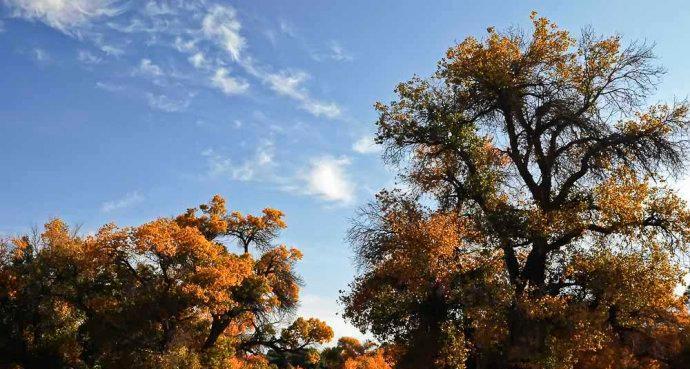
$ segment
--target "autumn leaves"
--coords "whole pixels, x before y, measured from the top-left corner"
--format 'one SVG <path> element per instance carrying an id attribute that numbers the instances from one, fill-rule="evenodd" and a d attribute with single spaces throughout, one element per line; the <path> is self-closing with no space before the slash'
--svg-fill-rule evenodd
<path id="1" fill-rule="evenodd" d="M 298 319 L 277 334 L 281 316 L 290 313 L 298 304 L 299 280 L 294 271 L 294 264 L 302 257 L 298 249 L 272 244 L 279 230 L 286 227 L 281 211 L 266 208 L 261 216 L 227 214 L 224 200 L 217 195 L 210 202 L 175 218 L 161 218 L 137 227 L 119 228 L 113 225 L 105 225 L 93 235 L 77 236 L 59 219 L 47 223 L 42 233 L 18 239 L 2 246 L 2 293 L 2 336 L 10 340 L 2 345 L 4 360 L 25 367 L 176 367 L 181 361 L 192 367 L 244 367 L 248 354 L 270 350 L 277 361 L 319 360 L 314 345 L 329 341 L 333 335 L 332 329 L 317 319 Z M 232 252 L 238 246 L 243 253 Z"/>
<path id="2" fill-rule="evenodd" d="M 375 106 L 379 113 L 377 141 L 384 145 L 387 162 L 396 165 L 410 192 L 384 191 L 370 207 L 366 207 L 350 232 L 362 271 L 343 298 L 347 317 L 359 327 L 373 332 L 377 338 L 398 348 L 397 368 L 420 368 L 433 362 L 435 368 L 681 368 L 687 366 L 690 343 L 687 298 L 673 293 L 686 271 L 682 263 L 688 252 L 690 212 L 686 203 L 666 185 L 666 179 L 682 171 L 687 161 L 689 124 L 687 102 L 644 107 L 646 97 L 654 90 L 664 70 L 655 65 L 651 47 L 637 42 L 624 47 L 619 36 L 601 37 L 586 28 L 578 38 L 533 12 L 531 33 L 518 30 L 502 32 L 490 27 L 486 39 L 469 38 L 450 48 L 431 79 L 414 78 L 397 86 L 397 100 Z"/>

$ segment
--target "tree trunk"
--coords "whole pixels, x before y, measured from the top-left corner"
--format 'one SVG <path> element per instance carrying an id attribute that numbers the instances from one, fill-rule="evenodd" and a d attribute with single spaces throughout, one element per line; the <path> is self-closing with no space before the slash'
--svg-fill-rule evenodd
<path id="1" fill-rule="evenodd" d="M 219 337 L 225 330 L 229 325 L 230 319 L 223 316 L 214 316 L 212 322 L 211 328 L 209 332 L 208 336 L 202 347 L 202 350 L 205 351 L 213 347 Z"/>

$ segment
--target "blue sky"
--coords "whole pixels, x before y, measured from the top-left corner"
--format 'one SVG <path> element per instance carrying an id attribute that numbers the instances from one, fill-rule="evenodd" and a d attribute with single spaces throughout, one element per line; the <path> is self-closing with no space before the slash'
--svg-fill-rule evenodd
<path id="1" fill-rule="evenodd" d="M 621 33 L 625 40 L 644 39 L 657 44 L 656 52 L 669 71 L 657 95 L 649 101 L 687 97 L 690 83 L 690 2 L 596 1 L 347 1 L 69 0 L 0 0 L 0 234 L 14 234 L 58 216 L 89 231 L 110 220 L 122 225 L 136 225 L 156 217 L 177 214 L 220 193 L 228 199 L 231 208 L 254 213 L 269 205 L 286 211 L 289 226 L 281 240 L 302 249 L 306 256 L 298 268 L 305 279 L 302 313 L 326 319 L 341 336 L 356 332 L 336 316 L 338 290 L 346 288 L 354 273 L 351 250 L 343 239 L 350 218 L 378 189 L 392 184 L 395 178 L 379 159 L 379 149 L 371 142 L 376 115 L 371 105 L 377 100 L 390 101 L 395 84 L 416 74 L 427 76 L 448 47 L 470 35 L 483 36 L 487 27 L 528 26 L 530 10 L 535 10 L 574 32 L 589 24 L 600 33 Z"/>

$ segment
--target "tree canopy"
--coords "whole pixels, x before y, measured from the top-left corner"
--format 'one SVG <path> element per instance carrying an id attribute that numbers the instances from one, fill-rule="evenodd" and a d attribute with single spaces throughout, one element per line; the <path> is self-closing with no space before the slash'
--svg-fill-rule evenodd
<path id="1" fill-rule="evenodd" d="M 333 330 L 323 322 L 314 318 L 298 318 L 290 324 L 285 324 L 297 307 L 300 281 L 293 268 L 302 255 L 299 250 L 275 242 L 280 230 L 286 227 L 283 212 L 268 208 L 259 216 L 227 212 L 224 199 L 217 195 L 210 202 L 172 218 L 161 218 L 139 226 L 120 228 L 111 224 L 103 226 L 94 235 L 80 236 L 58 218 L 48 222 L 43 230 L 3 243 L 0 248 L 0 367 L 33 368 L 248 368 L 290 367 L 302 364 L 304 368 L 316 366 L 320 360 L 317 346 L 333 339 Z"/>
<path id="2" fill-rule="evenodd" d="M 656 89 L 664 70 L 656 64 L 651 44 L 636 42 L 624 45 L 619 36 L 603 37 L 586 28 L 576 37 L 533 12 L 531 31 L 490 29 L 482 41 L 471 36 L 448 50 L 431 79 L 417 77 L 396 86 L 397 100 L 375 104 L 379 112 L 377 142 L 385 146 L 385 160 L 397 168 L 408 190 L 384 190 L 362 212 L 349 233 L 358 257 L 360 273 L 343 299 L 347 317 L 361 329 L 372 331 L 380 341 L 398 346 L 398 368 L 471 368 L 684 368 L 690 360 L 690 323 L 686 297 L 673 293 L 685 274 L 684 264 L 690 238 L 690 212 L 685 202 L 667 185 L 667 180 L 683 171 L 688 152 L 688 104 L 684 101 L 646 106 L 648 98 Z"/>

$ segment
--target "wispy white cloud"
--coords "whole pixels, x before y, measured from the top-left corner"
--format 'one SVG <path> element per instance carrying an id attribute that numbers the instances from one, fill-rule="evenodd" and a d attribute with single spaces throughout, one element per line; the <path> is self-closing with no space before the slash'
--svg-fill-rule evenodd
<path id="1" fill-rule="evenodd" d="M 281 33 L 282 33 L 294 38 L 297 37 L 297 33 L 293 24 L 284 19 L 279 21 L 279 26 Z"/>
<path id="2" fill-rule="evenodd" d="M 139 191 L 135 191 L 126 194 L 121 198 L 109 201 L 103 203 L 101 207 L 101 211 L 107 213 L 118 210 L 130 207 L 140 203 L 144 201 L 144 196 L 139 193 Z"/>
<path id="3" fill-rule="evenodd" d="M 173 7 L 171 2 L 167 1 L 157 1 L 148 1 L 144 7 L 143 12 L 148 15 L 153 17 L 158 16 L 166 15 L 177 14 L 177 8 Z"/>
<path id="4" fill-rule="evenodd" d="M 176 99 L 172 98 L 201 85 L 216 89 L 229 96 L 246 93 L 254 81 L 276 94 L 296 101 L 296 106 L 314 116 L 334 119 L 342 115 L 342 109 L 337 103 L 316 97 L 306 85 L 310 77 L 307 72 L 290 69 L 275 68 L 271 63 L 255 60 L 248 51 L 247 40 L 243 34 L 244 29 L 237 10 L 232 6 L 204 0 L 147 0 L 136 6 L 131 2 L 124 0 L 0 0 L 6 4 L 14 16 L 45 23 L 86 43 L 100 52 L 79 51 L 77 59 L 82 63 L 92 65 L 99 64 L 109 56 L 119 57 L 151 44 L 176 50 L 191 64 L 193 70 L 180 70 L 180 62 L 171 56 L 164 69 L 150 58 L 138 59 L 138 63 L 130 66 L 131 77 L 137 78 L 146 77 L 160 89 L 154 94 L 147 94 L 150 107 L 165 111 L 178 111 L 185 108 L 189 99 Z M 280 33 L 296 37 L 295 28 L 289 23 L 283 20 L 280 24 Z M 331 47 L 334 58 L 347 59 L 347 53 L 335 42 Z M 131 58 L 120 58 L 124 63 Z"/>
<path id="5" fill-rule="evenodd" d="M 302 100 L 306 98 L 305 93 L 302 89 L 302 85 L 309 75 L 302 71 L 283 71 L 279 73 L 270 73 L 265 75 L 265 79 L 271 89 L 279 94 L 291 97 L 298 100 Z"/>
<path id="6" fill-rule="evenodd" d="M 37 47 L 38 48 L 33 48 L 31 51 L 31 57 L 38 63 L 44 64 L 49 63 L 50 63 L 51 59 L 51 57 L 49 53 L 45 50 Z"/>
<path id="7" fill-rule="evenodd" d="M 159 77 L 163 75 L 163 71 L 161 67 L 155 64 L 149 59 L 144 58 L 140 62 L 136 69 L 132 73 L 152 77 Z"/>
<path id="8" fill-rule="evenodd" d="M 119 85 L 108 82 L 107 82 L 100 81 L 96 82 L 96 87 L 102 90 L 110 92 L 116 92 L 124 90 L 124 86 Z"/>
<path id="9" fill-rule="evenodd" d="M 338 42 L 333 40 L 328 43 L 325 51 L 315 51 L 311 52 L 311 58 L 318 62 L 330 60 L 342 62 L 346 62 L 354 60 L 354 57 Z"/>
<path id="10" fill-rule="evenodd" d="M 78 36 L 80 28 L 89 25 L 90 22 L 98 18 L 114 16 L 122 11 L 122 7 L 119 5 L 120 1 L 116 0 L 6 0 L 3 1 L 9 8 L 13 16 L 42 22 L 65 33 Z"/>
<path id="11" fill-rule="evenodd" d="M 120 56 L 124 54 L 124 50 L 121 48 L 113 45 L 103 44 L 102 44 L 98 47 L 106 54 L 112 56 Z"/>
<path id="12" fill-rule="evenodd" d="M 196 43 L 199 41 L 195 39 L 188 39 L 186 40 L 179 36 L 176 36 L 176 37 L 173 43 L 173 46 L 177 51 L 182 52 L 195 52 L 196 50 Z"/>
<path id="13" fill-rule="evenodd" d="M 244 158 L 233 157 L 211 148 L 205 150 L 200 154 L 205 157 L 207 170 L 203 178 L 227 178 L 238 181 L 256 181 L 273 186 L 282 191 L 294 194 L 312 196 L 329 204 L 349 205 L 355 198 L 355 185 L 351 180 L 347 170 L 351 162 L 348 157 L 335 157 L 328 155 L 314 157 L 309 160 L 308 164 L 299 169 L 299 165 L 294 166 L 288 163 L 276 163 L 275 158 L 275 143 L 271 140 L 263 140 Z M 286 174 L 285 170 L 289 171 L 294 170 L 291 174 Z"/>
<path id="14" fill-rule="evenodd" d="M 347 51 L 336 41 L 331 41 L 329 44 L 329 48 L 330 52 L 329 57 L 334 60 L 339 61 L 353 61 L 353 56 Z"/>
<path id="15" fill-rule="evenodd" d="M 322 156 L 311 159 L 308 170 L 303 174 L 302 179 L 306 186 L 304 191 L 306 194 L 315 196 L 326 201 L 347 204 L 351 203 L 354 199 L 354 192 L 355 186 L 350 180 L 346 170 L 350 163 L 350 159 L 346 157 L 336 158 L 329 156 Z"/>
<path id="16" fill-rule="evenodd" d="M 272 46 L 276 46 L 277 44 L 277 39 L 276 32 L 272 30 L 268 29 L 267 29 L 263 31 L 263 34 L 267 40 L 271 43 Z"/>
<path id="17" fill-rule="evenodd" d="M 241 94 L 247 91 L 249 84 L 245 81 L 241 79 L 236 78 L 229 75 L 229 71 L 225 68 L 222 67 L 217 69 L 214 75 L 212 76 L 211 81 L 213 85 L 221 90 L 224 94 L 228 95 Z"/>
<path id="18" fill-rule="evenodd" d="M 215 177 L 224 176 L 234 180 L 243 181 L 257 180 L 259 176 L 268 175 L 271 168 L 274 164 L 274 145 L 272 141 L 265 140 L 256 147 L 254 153 L 247 159 L 237 162 L 230 158 L 219 153 L 212 149 L 206 150 L 201 154 L 207 158 L 208 174 L 211 177 Z"/>
<path id="19" fill-rule="evenodd" d="M 168 96 L 164 94 L 159 94 L 147 93 L 146 95 L 149 107 L 158 110 L 166 112 L 178 112 L 186 109 L 190 105 L 191 101 L 191 96 L 187 96 L 182 98 L 173 98 Z"/>
<path id="20" fill-rule="evenodd" d="M 303 83 L 309 78 L 308 74 L 302 71 L 289 71 L 285 70 L 278 73 L 270 73 L 260 74 L 264 81 L 269 85 L 270 89 L 281 95 L 287 96 L 301 102 L 301 108 L 318 117 L 323 116 L 330 118 L 337 118 L 341 113 L 341 109 L 336 103 L 330 102 L 324 102 L 310 96 L 307 90 L 303 87 Z"/>
<path id="21" fill-rule="evenodd" d="M 342 112 L 340 106 L 335 103 L 331 102 L 324 102 L 317 100 L 311 99 L 303 101 L 302 107 L 306 110 L 313 115 L 318 117 L 323 116 L 330 118 L 335 118 L 341 115 Z"/>
<path id="22" fill-rule="evenodd" d="M 369 135 L 363 136 L 353 143 L 352 148 L 355 152 L 362 154 L 367 154 L 376 153 L 381 151 L 381 146 L 376 144 L 373 136 Z"/>
<path id="23" fill-rule="evenodd" d="M 302 109 L 317 117 L 335 118 L 341 115 L 342 110 L 335 102 L 327 102 L 314 98 L 303 85 L 310 75 L 302 71 L 285 70 L 275 73 L 271 69 L 260 64 L 249 55 L 245 55 L 246 41 L 240 32 L 242 28 L 235 9 L 229 6 L 214 5 L 203 18 L 202 25 L 203 39 L 210 41 L 229 54 L 232 60 L 242 67 L 243 71 L 258 79 L 279 95 L 286 96 L 299 102 Z M 249 86 L 248 82 L 238 78 L 229 76 L 226 65 L 216 65 L 212 78 L 213 86 L 220 88 L 224 93 L 229 95 L 245 92 Z M 189 61 L 198 69 L 202 69 L 210 64 L 210 60 L 198 51 L 198 45 L 202 39 L 185 40 L 181 38 L 176 38 L 174 45 L 177 50 L 190 54 Z M 282 21 L 281 26 L 281 32 L 291 35 L 296 33 L 289 23 Z"/>
<path id="24" fill-rule="evenodd" d="M 103 60 L 102 58 L 94 54 L 87 50 L 79 50 L 77 54 L 77 60 L 81 62 L 82 63 L 90 65 L 100 64 Z"/>
<path id="25" fill-rule="evenodd" d="M 240 35 L 241 25 L 237 17 L 235 9 L 229 6 L 216 5 L 211 8 L 202 21 L 202 28 L 204 35 L 211 39 L 216 40 L 229 54 L 234 61 L 240 61 L 241 52 L 246 43 L 245 39 Z"/>
<path id="26" fill-rule="evenodd" d="M 196 52 L 195 54 L 191 55 L 188 59 L 188 60 L 195 68 L 200 69 L 204 69 L 208 66 L 209 62 L 207 61 L 205 56 L 203 52 Z"/>
<path id="27" fill-rule="evenodd" d="M 330 60 L 343 62 L 344 61 L 350 61 L 354 60 L 353 55 L 341 45 L 341 43 L 336 40 L 331 40 L 323 47 L 313 47 L 307 39 L 299 33 L 293 24 L 285 20 L 280 20 L 278 25 L 280 33 L 285 35 L 299 42 L 304 50 L 305 49 L 312 59 L 319 62 Z M 265 30 L 264 34 L 274 46 L 277 42 L 276 33 L 271 30 Z"/>

